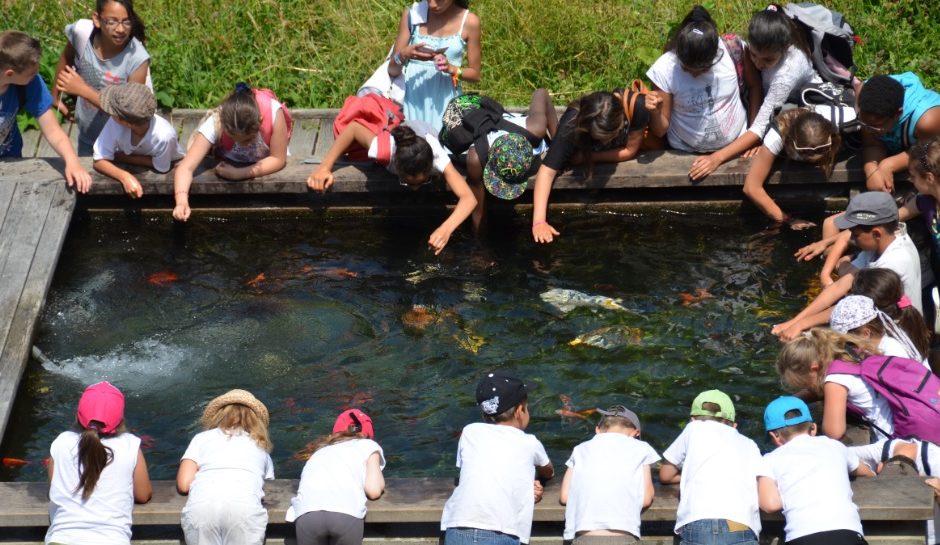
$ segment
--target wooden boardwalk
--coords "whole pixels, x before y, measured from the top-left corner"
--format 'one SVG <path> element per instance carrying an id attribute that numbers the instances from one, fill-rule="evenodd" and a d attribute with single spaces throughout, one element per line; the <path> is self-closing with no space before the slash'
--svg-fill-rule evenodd
<path id="1" fill-rule="evenodd" d="M 53 274 L 75 204 L 75 199 L 66 188 L 59 173 L 60 162 L 36 160 L 27 164 L 7 163 L 0 170 L 0 437 L 3 436 L 22 374 L 29 357 L 34 330 Z"/>

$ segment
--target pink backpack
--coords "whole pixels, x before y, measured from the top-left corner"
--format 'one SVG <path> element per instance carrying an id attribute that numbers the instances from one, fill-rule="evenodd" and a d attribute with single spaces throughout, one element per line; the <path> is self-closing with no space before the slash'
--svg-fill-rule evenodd
<path id="1" fill-rule="evenodd" d="M 273 133 L 274 120 L 271 115 L 272 106 L 271 105 L 272 101 L 278 99 L 272 90 L 264 88 L 253 88 L 252 91 L 261 115 L 261 123 L 260 132 L 264 143 L 270 147 L 271 138 Z M 222 157 L 235 146 L 234 140 L 222 131 L 221 136 L 216 147 L 216 156 Z M 287 128 L 288 141 L 292 134 L 293 122 L 292 117 L 286 106 L 282 102 L 281 107 Z"/>
<path id="2" fill-rule="evenodd" d="M 919 361 L 892 356 L 874 355 L 865 358 L 859 363 L 853 363 L 840 360 L 832 360 L 826 374 L 844 374 L 858 376 L 868 385 L 887 400 L 892 410 L 894 429 L 893 438 L 907 438 L 914 437 L 940 444 L 940 379 Z M 849 404 L 853 412 L 860 413 L 859 409 Z"/>

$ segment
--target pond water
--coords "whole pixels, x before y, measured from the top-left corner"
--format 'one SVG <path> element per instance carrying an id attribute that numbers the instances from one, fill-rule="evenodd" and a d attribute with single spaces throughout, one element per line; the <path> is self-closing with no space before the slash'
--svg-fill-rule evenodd
<path id="1" fill-rule="evenodd" d="M 496 220 L 482 242 L 460 232 L 438 258 L 423 243 L 440 218 L 339 215 L 200 217 L 181 230 L 165 218 L 97 214 L 74 221 L 47 301 L 36 344 L 46 357 L 29 363 L 0 454 L 29 462 L 18 468 L 0 468 L 0 480 L 42 480 L 49 442 L 72 424 L 77 400 L 85 384 L 109 379 L 127 394 L 127 427 L 142 437 L 152 478 L 171 479 L 207 401 L 233 387 L 249 389 L 269 406 L 277 476 L 299 478 L 305 444 L 329 430 L 337 412 L 356 405 L 371 415 L 388 461 L 386 476 L 451 476 L 461 426 L 480 418 L 473 396 L 476 381 L 487 369 L 502 368 L 530 384 L 530 430 L 542 440 L 557 468 L 563 465 L 574 445 L 592 436 L 596 417 L 563 417 L 558 410 L 581 411 L 623 402 L 641 415 L 644 438 L 661 452 L 680 431 L 692 399 L 701 390 L 720 387 L 736 399 L 740 429 L 761 442 L 763 405 L 782 392 L 773 365 L 779 346 L 769 327 L 800 308 L 816 267 L 796 264 L 791 254 L 812 235 L 758 231 L 730 213 L 661 211 L 641 215 L 611 212 L 557 215 L 563 236 L 547 248 L 532 244 L 524 218 Z M 571 290 L 604 298 L 597 305 L 560 309 L 551 303 Z"/>

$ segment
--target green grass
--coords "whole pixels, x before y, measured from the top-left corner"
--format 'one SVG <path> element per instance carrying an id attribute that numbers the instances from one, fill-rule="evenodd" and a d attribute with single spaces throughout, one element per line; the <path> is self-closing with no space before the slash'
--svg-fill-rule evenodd
<path id="1" fill-rule="evenodd" d="M 138 0 L 137 8 L 147 27 L 155 89 L 163 107 L 213 107 L 239 80 L 270 88 L 293 107 L 338 107 L 378 65 L 392 43 L 405 1 L 369 0 Z M 534 88 L 546 87 L 559 105 L 589 91 L 612 88 L 643 74 L 660 52 L 668 32 L 692 5 L 675 1 L 623 0 L 599 3 L 585 0 L 472 0 L 471 9 L 481 17 L 483 28 L 483 80 L 472 88 L 511 105 L 524 105 Z M 843 11 L 864 42 L 855 49 L 861 76 L 910 70 L 918 73 L 928 86 L 940 90 L 940 40 L 935 39 L 940 25 L 940 3 L 914 0 L 845 0 L 834 7 Z M 63 26 L 92 12 L 93 1 L 59 0 L 4 0 L 0 20 L 1 27 L 23 30 L 41 39 L 44 49 L 42 72 L 49 83 L 64 42 Z M 722 31 L 745 33 L 750 15 L 764 4 L 725 0 L 710 7 Z"/>

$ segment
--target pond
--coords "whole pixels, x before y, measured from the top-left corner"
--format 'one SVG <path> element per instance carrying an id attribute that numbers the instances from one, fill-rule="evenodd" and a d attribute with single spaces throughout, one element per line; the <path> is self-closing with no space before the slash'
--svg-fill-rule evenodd
<path id="1" fill-rule="evenodd" d="M 424 244 L 439 218 L 356 215 L 201 216 L 182 229 L 163 215 L 92 214 L 73 221 L 42 317 L 36 345 L 44 356 L 29 363 L 0 454 L 25 460 L 27 465 L 0 469 L 0 480 L 43 480 L 49 443 L 72 424 L 77 400 L 84 385 L 107 379 L 126 392 L 128 427 L 142 437 L 152 478 L 171 479 L 207 401 L 231 388 L 247 388 L 269 406 L 277 477 L 299 478 L 305 444 L 328 431 L 339 410 L 356 405 L 371 415 L 388 461 L 386 476 L 451 476 L 460 428 L 480 417 L 473 396 L 476 381 L 487 369 L 502 368 L 530 384 L 530 431 L 542 439 L 556 467 L 562 466 L 574 445 L 592 436 L 596 418 L 589 410 L 621 402 L 641 415 L 644 438 L 661 452 L 679 432 L 693 397 L 701 390 L 721 387 L 736 400 L 740 429 L 761 443 L 763 405 L 782 392 L 773 365 L 779 346 L 769 326 L 798 311 L 812 286 L 816 267 L 797 264 L 791 255 L 811 234 L 771 233 L 743 223 L 737 215 L 700 209 L 691 211 L 565 213 L 555 216 L 563 236 L 549 247 L 533 245 L 525 218 L 496 218 L 482 241 L 459 232 L 438 258 Z M 597 297 L 591 305 L 565 308 L 574 291 Z"/>

